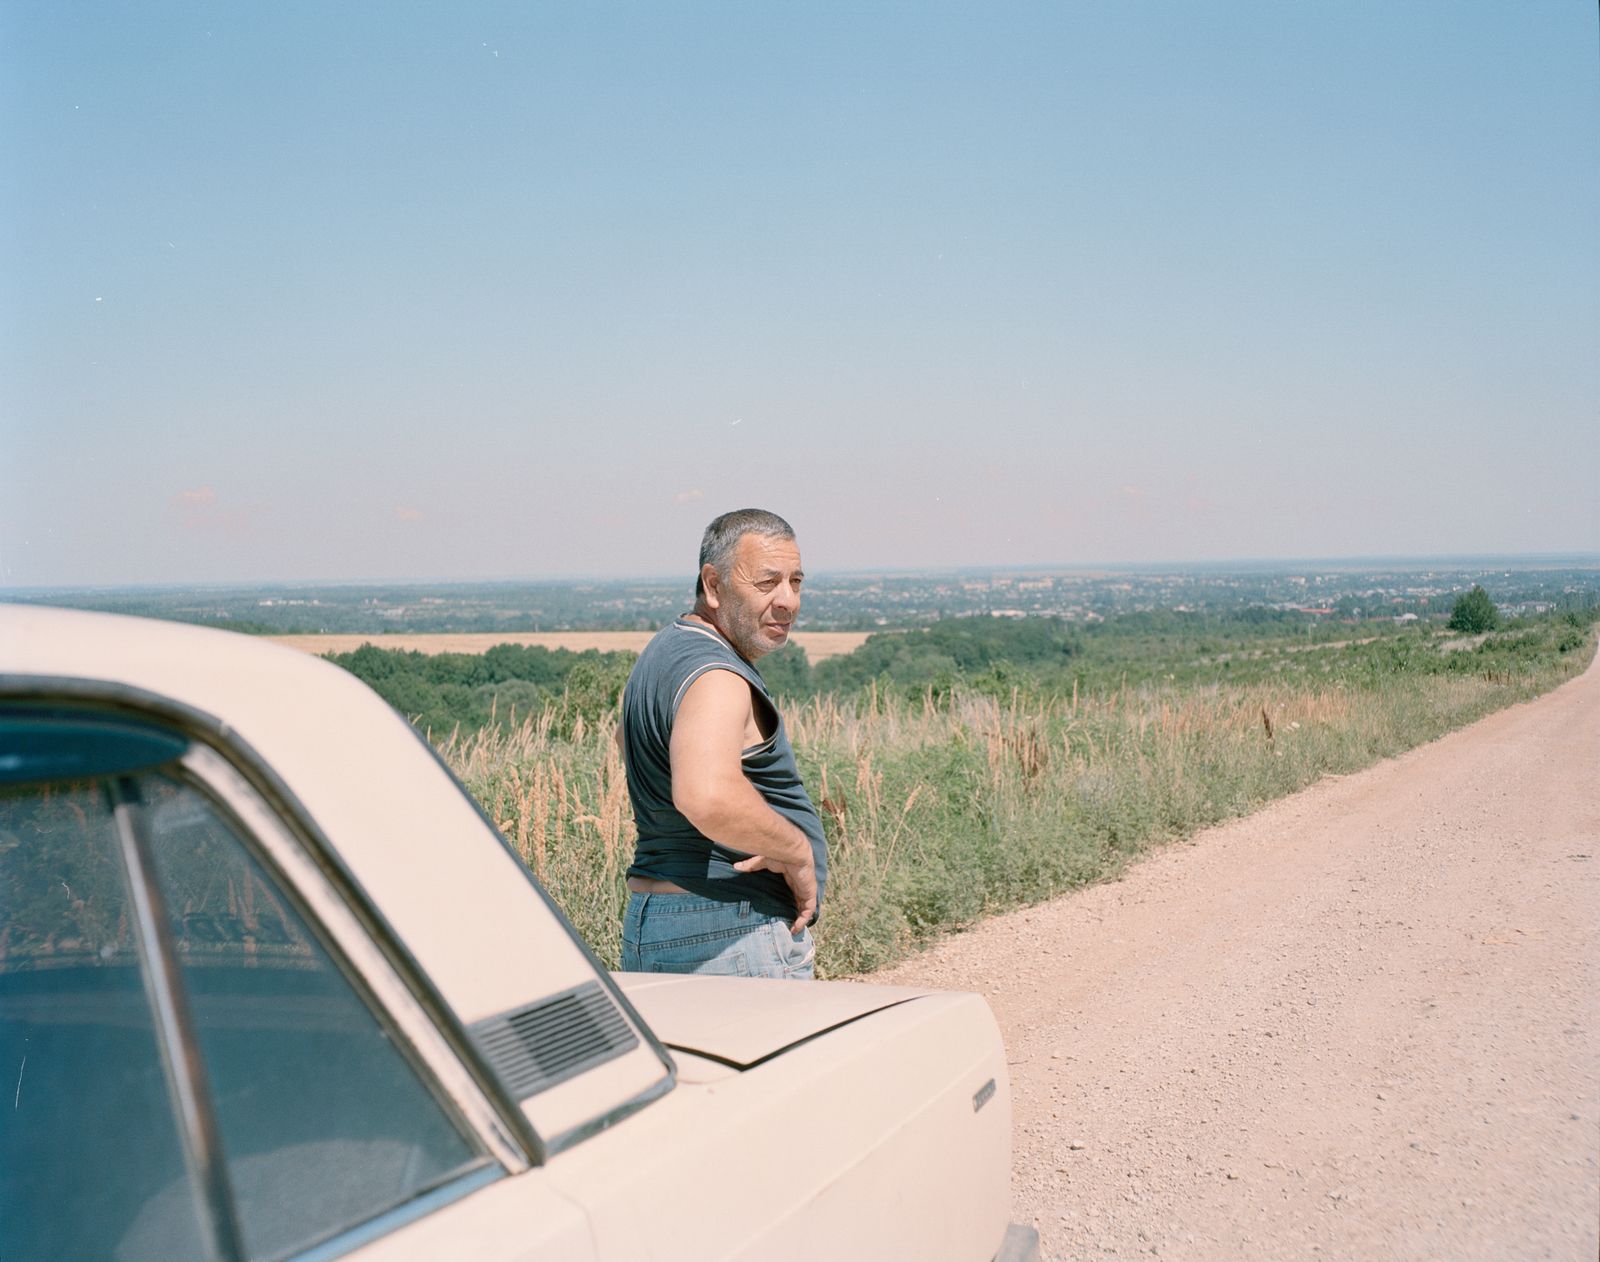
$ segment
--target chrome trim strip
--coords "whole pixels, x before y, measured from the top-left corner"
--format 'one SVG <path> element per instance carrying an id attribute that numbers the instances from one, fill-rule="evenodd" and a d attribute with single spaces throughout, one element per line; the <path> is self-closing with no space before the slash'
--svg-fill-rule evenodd
<path id="1" fill-rule="evenodd" d="M 301 1252 L 290 1255 L 294 1262 L 328 1262 L 422 1218 L 504 1177 L 502 1172 L 491 1166 L 484 1166 L 421 1195 Z"/>
<path id="2" fill-rule="evenodd" d="M 279 874 L 333 942 L 367 993 L 364 998 L 394 1025 L 427 1076 L 438 1084 L 462 1122 L 494 1159 L 513 1174 L 529 1168 L 530 1161 L 472 1076 L 467 1072 L 431 1018 L 391 966 L 319 867 L 310 859 L 275 814 L 234 767 L 208 746 L 192 745 L 180 762 L 234 816 L 246 834 L 255 839 Z"/>
<path id="3" fill-rule="evenodd" d="M 180 969 L 161 892 L 157 884 L 137 788 L 130 777 L 115 779 L 113 810 L 117 838 L 134 917 L 143 978 L 179 1129 L 197 1218 L 210 1258 L 236 1260 L 246 1257 L 199 1044 L 180 978 Z"/>
<path id="4" fill-rule="evenodd" d="M 670 1092 L 676 1085 L 675 1065 L 673 1072 L 623 1104 L 598 1117 L 562 1132 L 547 1141 L 548 1155 L 554 1156 L 614 1126 Z"/>

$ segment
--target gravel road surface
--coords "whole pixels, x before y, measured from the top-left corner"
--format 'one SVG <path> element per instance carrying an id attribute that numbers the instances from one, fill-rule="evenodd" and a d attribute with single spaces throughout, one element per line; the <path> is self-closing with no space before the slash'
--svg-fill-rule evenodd
<path id="1" fill-rule="evenodd" d="M 1014 1218 L 1039 1226 L 1045 1259 L 1153 1255 L 1170 1258 L 1597 1259 L 1600 1236 L 1600 662 L 1566 686 L 1355 776 L 1332 778 L 1249 817 L 1161 850 L 1115 881 L 986 923 L 874 978 L 980 991 L 1004 1029 L 1014 1079 Z"/>

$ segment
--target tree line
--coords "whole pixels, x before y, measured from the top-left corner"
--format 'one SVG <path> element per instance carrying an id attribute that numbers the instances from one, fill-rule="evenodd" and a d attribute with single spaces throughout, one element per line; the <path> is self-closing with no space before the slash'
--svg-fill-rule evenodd
<path id="1" fill-rule="evenodd" d="M 757 666 L 772 692 L 792 703 L 823 694 L 847 695 L 869 688 L 899 696 L 944 699 L 963 689 L 1007 698 L 1015 691 L 1058 694 L 1171 681 L 1246 683 L 1291 669 L 1385 674 L 1396 670 L 1451 671 L 1495 669 L 1553 635 L 1564 653 L 1583 645 L 1597 613 L 1592 609 L 1504 622 L 1480 587 L 1460 598 L 1449 624 L 1453 630 L 1477 632 L 1504 626 L 1504 633 L 1471 653 L 1437 654 L 1426 629 L 1362 626 L 1359 642 L 1342 649 L 1333 640 L 1352 635 L 1348 627 L 1309 623 L 1294 611 L 1245 609 L 1230 618 L 1165 610 L 1130 614 L 1087 626 L 1049 617 L 952 619 L 919 629 L 877 632 L 853 652 L 812 663 L 797 643 L 761 659 Z M 616 707 L 636 656 L 630 652 L 579 651 L 507 644 L 476 654 L 388 650 L 370 644 L 328 659 L 359 677 L 419 727 L 437 737 L 490 725 L 513 726 L 554 706 L 565 723 L 591 722 Z"/>

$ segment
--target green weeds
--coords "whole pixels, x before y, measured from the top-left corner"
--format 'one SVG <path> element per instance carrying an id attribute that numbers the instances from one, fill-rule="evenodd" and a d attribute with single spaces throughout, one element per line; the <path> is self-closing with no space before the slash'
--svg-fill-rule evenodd
<path id="1" fill-rule="evenodd" d="M 1479 637 L 1445 638 L 1415 630 L 1340 644 L 1283 638 L 1219 642 L 1118 640 L 1110 655 L 1061 640 L 1048 679 L 982 662 L 978 680 L 945 680 L 916 694 L 901 680 L 871 680 L 853 693 L 816 695 L 786 708 L 791 738 L 831 841 L 832 873 L 818 936 L 820 974 L 834 976 L 882 967 L 938 934 L 1113 874 L 1151 845 L 1248 812 L 1327 775 L 1353 772 L 1563 682 L 1584 668 L 1595 649 L 1589 618 L 1557 617 Z M 609 710 L 597 714 L 588 699 L 552 702 L 516 727 L 499 724 L 444 741 L 444 755 L 605 961 L 615 965 L 633 828 Z"/>

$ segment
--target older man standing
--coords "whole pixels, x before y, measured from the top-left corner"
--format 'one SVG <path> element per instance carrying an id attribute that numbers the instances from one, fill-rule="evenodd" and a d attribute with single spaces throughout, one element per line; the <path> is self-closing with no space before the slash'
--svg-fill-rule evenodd
<path id="1" fill-rule="evenodd" d="M 694 609 L 655 635 L 636 663 L 623 695 L 621 741 L 638 834 L 636 854 L 628 872 L 630 896 L 624 921 L 622 966 L 625 971 L 715 973 L 764 977 L 811 978 L 815 950 L 808 924 L 816 919 L 826 878 L 827 856 L 821 821 L 803 786 L 780 714 L 753 663 L 786 643 L 801 600 L 802 565 L 793 530 L 783 519 L 765 510 L 745 509 L 718 516 L 703 534 Z"/>

